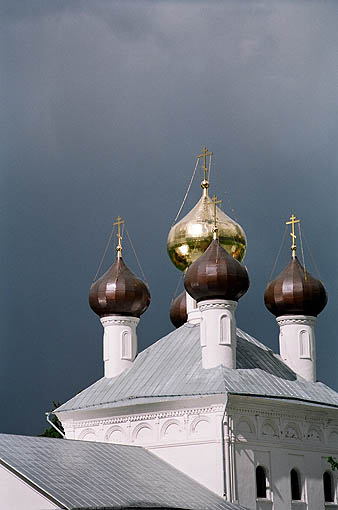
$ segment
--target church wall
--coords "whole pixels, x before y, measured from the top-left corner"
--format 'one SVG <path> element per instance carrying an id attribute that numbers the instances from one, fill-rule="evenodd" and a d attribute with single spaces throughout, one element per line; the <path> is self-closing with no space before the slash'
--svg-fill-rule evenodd
<path id="1" fill-rule="evenodd" d="M 221 443 L 217 442 L 201 443 L 197 444 L 193 444 L 176 447 L 169 447 L 151 448 L 150 450 L 158 456 L 176 468 L 187 474 L 194 479 L 219 495 L 223 494 L 222 474 Z"/>
<path id="2" fill-rule="evenodd" d="M 222 465 L 223 459 L 221 426 L 224 409 L 224 404 L 211 405 L 202 407 L 191 407 L 191 401 L 181 402 L 171 404 L 172 409 L 161 410 L 161 407 L 171 407 L 168 403 L 159 405 L 159 409 L 146 412 L 140 412 L 140 408 L 148 406 L 138 406 L 129 409 L 129 414 L 122 414 L 118 416 L 96 417 L 81 419 L 63 421 L 67 439 L 75 439 L 118 443 L 142 446 L 220 495 L 224 494 L 223 470 Z M 198 399 L 198 403 L 213 400 L 207 397 L 206 399 Z M 223 401 L 225 395 L 220 395 L 216 400 Z"/>
<path id="3" fill-rule="evenodd" d="M 324 509 L 323 473 L 331 468 L 326 460 L 329 455 L 338 456 L 338 441 L 333 442 L 338 426 L 338 410 L 323 408 L 297 403 L 293 404 L 241 397 L 233 397 L 229 409 L 229 414 L 233 416 L 236 440 L 236 466 L 238 494 L 239 503 L 251 509 L 264 510 L 285 510 L 289 509 L 308 510 Z M 257 466 L 263 466 L 267 474 L 267 496 L 265 500 L 256 498 L 256 480 L 255 475 Z M 295 468 L 301 475 L 302 501 L 291 503 L 290 470 Z M 335 489 L 335 503 L 328 503 L 324 508 L 337 509 L 338 473 L 333 473 Z"/>
<path id="4" fill-rule="evenodd" d="M 323 473 L 331 468 L 325 459 L 330 455 L 338 456 L 338 410 L 299 402 L 234 395 L 230 396 L 225 415 L 225 395 L 157 403 L 152 405 L 141 405 L 91 412 L 74 414 L 73 418 L 63 422 L 67 438 L 141 445 L 223 497 L 226 477 L 231 478 L 231 499 L 253 510 L 306 510 L 324 509 Z M 301 474 L 303 490 L 301 502 L 291 504 L 290 472 L 294 467 Z M 258 465 L 263 466 L 267 474 L 267 499 L 256 499 L 256 469 Z M 233 474 L 224 475 L 226 468 L 225 455 L 228 448 Z M 229 426 L 228 440 L 226 426 L 223 431 L 225 442 L 222 450 L 222 421 L 224 417 Z M 337 474 L 334 472 L 335 498 L 337 502 Z M 326 506 L 332 510 L 338 506 L 331 503 Z"/>
<path id="5" fill-rule="evenodd" d="M 20 509 L 29 510 L 49 510 L 62 508 L 50 502 L 50 500 L 46 498 L 29 485 L 19 478 L 5 467 L 0 466 L 0 508 L 7 510 L 16 510 Z"/>

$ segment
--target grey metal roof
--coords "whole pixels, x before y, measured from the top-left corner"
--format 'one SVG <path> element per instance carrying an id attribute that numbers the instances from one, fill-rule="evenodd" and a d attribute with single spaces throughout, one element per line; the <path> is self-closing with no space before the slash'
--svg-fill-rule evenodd
<path id="1" fill-rule="evenodd" d="M 158 341 L 139 354 L 131 368 L 114 378 L 102 378 L 58 408 L 57 411 L 124 406 L 137 403 L 153 402 L 182 397 L 230 393 L 293 399 L 338 407 L 338 393 L 320 382 L 311 383 L 297 377 L 295 373 L 283 363 L 279 356 L 245 332 L 237 328 L 237 369 L 228 369 L 221 366 L 211 369 L 203 369 L 201 364 L 200 327 L 185 324 Z"/>
<path id="2" fill-rule="evenodd" d="M 156 507 L 209 510 L 238 510 L 244 507 L 225 502 L 218 496 L 143 448 L 139 447 L 35 437 L 0 434 L 0 463 L 5 466 L 40 492 L 64 509 L 135 508 L 152 508 Z"/>

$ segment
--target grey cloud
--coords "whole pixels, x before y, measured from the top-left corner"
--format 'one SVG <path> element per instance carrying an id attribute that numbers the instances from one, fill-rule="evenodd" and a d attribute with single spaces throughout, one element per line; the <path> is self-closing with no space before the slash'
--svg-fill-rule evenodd
<path id="1" fill-rule="evenodd" d="M 292 210 L 303 219 L 304 230 L 330 295 L 329 305 L 318 322 L 319 377 L 337 388 L 334 372 L 337 361 L 335 324 L 337 284 L 336 263 L 337 130 L 336 93 L 338 82 L 337 50 L 337 11 L 335 3 L 277 1 L 167 2 L 15 2 L 2 3 L 1 58 L 3 124 L 0 128 L 3 143 L 1 224 L 3 233 L 1 308 L 3 312 L 1 350 L 2 400 L 7 401 L 8 413 L 1 422 L 4 431 L 36 433 L 43 424 L 43 413 L 53 399 L 64 400 L 101 375 L 101 326 L 86 304 L 88 289 L 100 259 L 114 217 L 120 214 L 127 218 L 129 230 L 152 291 L 152 304 L 139 325 L 140 348 L 144 348 L 169 330 L 168 307 L 180 276 L 168 260 L 165 247 L 166 235 L 182 199 L 194 165 L 194 158 L 204 143 L 213 150 L 212 187 L 223 200 L 224 210 L 237 219 L 246 230 L 249 242 L 246 260 L 253 285 L 238 308 L 238 325 L 277 350 L 277 326 L 263 306 L 263 292 L 277 253 L 286 218 Z M 200 175 L 196 177 L 184 213 L 198 200 Z M 126 242 L 125 256 L 129 265 L 139 271 Z M 278 267 L 279 271 L 289 258 L 289 248 L 285 245 Z M 18 421 L 18 406 L 30 418 L 23 423 Z M 309 252 L 305 252 L 310 271 L 316 274 Z M 105 262 L 106 267 L 114 256 L 112 248 Z"/>

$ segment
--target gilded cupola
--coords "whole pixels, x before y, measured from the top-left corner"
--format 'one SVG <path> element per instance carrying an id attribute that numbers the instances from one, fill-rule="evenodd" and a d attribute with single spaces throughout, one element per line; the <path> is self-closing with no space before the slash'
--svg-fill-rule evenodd
<path id="1" fill-rule="evenodd" d="M 245 293 L 249 287 L 249 278 L 247 270 L 242 264 L 228 253 L 221 245 L 218 239 L 217 204 L 221 202 L 214 196 L 212 200 L 212 204 L 214 209 L 213 216 L 213 240 L 206 250 L 188 269 L 185 274 L 184 283 L 185 288 L 189 295 L 199 303 L 206 300 L 215 299 L 238 301 Z"/>
<path id="2" fill-rule="evenodd" d="M 203 166 L 204 178 L 201 183 L 202 191 L 202 195 L 200 199 L 190 212 L 182 219 L 177 223 L 173 225 L 169 233 L 167 241 L 167 249 L 170 259 L 177 268 L 184 271 L 196 260 L 203 254 L 210 244 L 213 238 L 213 205 L 208 194 L 209 183 L 207 179 L 208 171 L 206 160 L 211 153 L 205 147 L 202 154 L 197 158 L 203 158 L 204 162 Z M 228 216 L 219 208 L 217 207 L 216 211 L 217 215 L 218 237 L 220 245 L 233 257 L 241 262 L 245 256 L 247 240 L 244 231 L 241 226 Z"/>

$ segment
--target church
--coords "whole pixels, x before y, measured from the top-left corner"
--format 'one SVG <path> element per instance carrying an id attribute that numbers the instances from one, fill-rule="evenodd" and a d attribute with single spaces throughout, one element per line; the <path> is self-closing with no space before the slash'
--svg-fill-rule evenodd
<path id="1" fill-rule="evenodd" d="M 208 151 L 205 147 L 196 164 L 201 160 L 203 165 L 202 196 L 193 209 L 170 229 L 167 244 L 169 257 L 178 270 L 183 271 L 185 291 L 172 302 L 170 316 L 175 329 L 138 354 L 137 325 L 150 303 L 150 293 L 147 285 L 132 273 L 123 260 L 123 220 L 117 219 L 117 255 L 110 268 L 89 289 L 89 304 L 103 326 L 103 350 L 104 376 L 54 411 L 64 429 L 64 440 L 0 434 L 0 491 L 6 510 L 137 508 L 289 510 L 314 510 L 338 508 L 336 473 L 331 471 L 327 456 L 338 456 L 338 393 L 316 379 L 316 351 L 315 328 L 317 317 L 327 304 L 327 295 L 322 282 L 312 276 L 297 259 L 295 227 L 299 221 L 293 214 L 288 222 L 291 232 L 290 262 L 275 280 L 268 282 L 264 297 L 266 307 L 275 316 L 280 330 L 279 353 L 275 353 L 259 341 L 237 327 L 235 313 L 241 297 L 249 290 L 249 272 L 242 263 L 247 247 L 244 229 L 223 212 L 216 197 L 209 197 Z"/>

